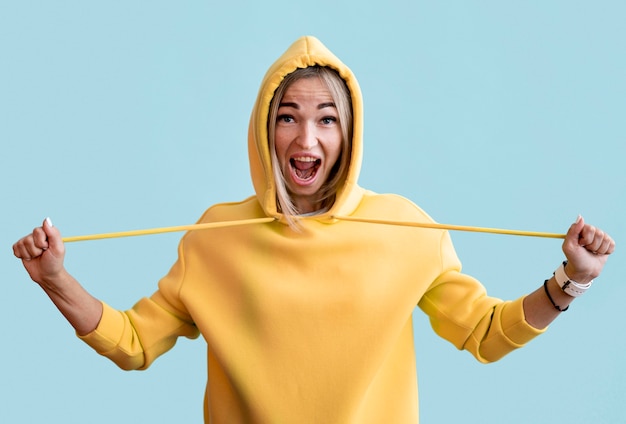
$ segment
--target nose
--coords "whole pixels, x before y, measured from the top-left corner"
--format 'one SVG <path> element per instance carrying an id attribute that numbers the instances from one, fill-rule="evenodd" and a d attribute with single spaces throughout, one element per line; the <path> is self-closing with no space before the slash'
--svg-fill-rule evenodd
<path id="1" fill-rule="evenodd" d="M 317 131 L 313 123 L 306 122 L 302 124 L 297 139 L 297 143 L 302 149 L 308 150 L 314 147 L 318 142 L 318 136 Z"/>

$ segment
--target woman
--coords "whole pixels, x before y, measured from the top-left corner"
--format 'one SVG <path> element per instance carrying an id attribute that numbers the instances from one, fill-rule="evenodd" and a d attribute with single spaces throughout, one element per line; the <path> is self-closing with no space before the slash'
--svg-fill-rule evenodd
<path id="1" fill-rule="evenodd" d="M 14 245 L 15 256 L 21 258 L 32 279 L 41 285 L 86 343 L 124 369 L 145 369 L 182 336 L 193 338 L 201 334 L 207 342 L 208 380 L 205 395 L 205 421 L 215 423 L 257 422 L 262 423 L 415 423 L 418 419 L 417 384 L 411 315 L 416 304 L 428 315 L 435 331 L 460 349 L 466 349 L 481 362 L 495 361 L 539 335 L 598 276 L 615 245 L 611 237 L 579 218 L 568 231 L 563 248 L 567 261 L 533 293 L 508 302 L 489 297 L 479 282 L 463 273 L 447 231 L 346 221 L 344 217 L 374 220 L 433 222 L 429 215 L 401 196 L 375 194 L 357 186 L 362 150 L 362 98 L 353 73 L 316 39 L 305 36 L 294 43 L 269 70 L 262 83 L 250 121 L 249 156 L 256 195 L 237 203 L 219 204 L 208 209 L 199 222 L 216 222 L 258 219 L 256 224 L 187 232 L 179 245 L 179 258 L 151 297 L 142 299 L 129 311 L 121 312 L 90 296 L 63 267 L 64 248 L 59 231 L 48 220 Z"/>

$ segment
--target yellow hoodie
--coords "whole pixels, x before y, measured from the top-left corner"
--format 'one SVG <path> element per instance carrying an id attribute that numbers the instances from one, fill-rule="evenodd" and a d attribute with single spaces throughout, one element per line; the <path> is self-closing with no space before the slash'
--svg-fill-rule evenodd
<path id="1" fill-rule="evenodd" d="M 180 335 L 192 338 L 201 334 L 207 343 L 208 376 L 204 406 L 206 423 L 359 423 L 416 423 L 418 419 L 417 383 L 411 314 L 417 304 L 429 317 L 435 331 L 460 349 L 466 349 L 482 362 L 495 361 L 540 333 L 525 322 L 521 298 L 508 303 L 487 296 L 481 283 L 460 272 L 461 268 L 447 232 L 440 230 L 345 221 L 338 216 L 428 223 L 433 220 L 413 203 L 399 196 L 374 194 L 357 186 L 362 154 L 362 101 L 359 86 L 352 72 L 314 37 L 303 37 L 296 41 L 270 68 L 262 83 L 251 117 L 249 133 L 249 158 L 256 195 L 238 203 L 219 204 L 209 208 L 198 222 L 223 222 L 257 220 L 250 224 L 187 232 L 179 244 L 179 258 L 151 297 L 142 299 L 130 310 L 122 313 L 106 305 L 99 327 L 82 339 L 124 369 L 145 369 L 160 355 L 172 347 Z M 298 68 L 318 64 L 338 70 L 351 91 L 354 118 L 353 145 L 349 175 L 329 212 L 304 219 L 300 233 L 288 226 L 277 211 L 275 187 L 271 169 L 267 135 L 267 119 L 270 100 L 283 77 Z"/>

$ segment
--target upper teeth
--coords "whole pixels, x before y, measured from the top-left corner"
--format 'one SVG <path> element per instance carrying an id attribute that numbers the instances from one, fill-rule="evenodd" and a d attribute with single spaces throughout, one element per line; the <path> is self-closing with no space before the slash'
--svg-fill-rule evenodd
<path id="1" fill-rule="evenodd" d="M 293 159 L 299 161 L 304 162 L 314 162 L 318 159 L 316 159 L 312 157 L 298 157 Z"/>

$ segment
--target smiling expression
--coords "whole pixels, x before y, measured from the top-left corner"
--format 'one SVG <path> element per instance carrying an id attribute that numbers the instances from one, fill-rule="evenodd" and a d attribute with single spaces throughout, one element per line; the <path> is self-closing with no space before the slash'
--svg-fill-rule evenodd
<path id="1" fill-rule="evenodd" d="M 328 179 L 341 151 L 342 135 L 337 110 L 330 91 L 319 77 L 298 79 L 287 88 L 279 106 L 275 132 L 275 145 L 277 157 L 289 191 L 295 205 L 301 214 L 319 210 L 320 202 L 319 191 Z"/>

